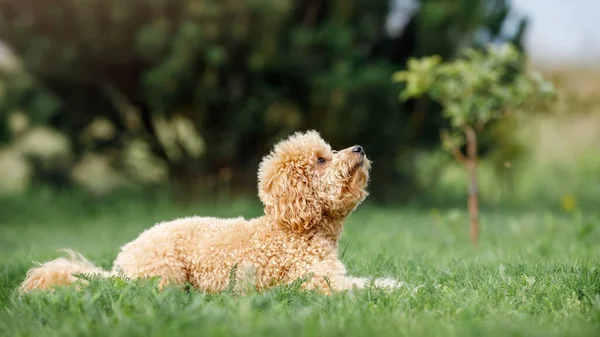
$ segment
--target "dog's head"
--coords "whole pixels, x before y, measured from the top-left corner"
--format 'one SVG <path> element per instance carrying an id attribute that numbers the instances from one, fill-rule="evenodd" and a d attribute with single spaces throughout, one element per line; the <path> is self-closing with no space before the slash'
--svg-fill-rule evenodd
<path id="1" fill-rule="evenodd" d="M 276 145 L 269 155 L 264 157 L 259 167 L 258 180 L 259 197 L 265 206 L 265 213 L 275 218 L 278 223 L 298 232 L 306 231 L 320 224 L 327 225 L 333 219 L 341 219 L 349 215 L 367 196 L 366 188 L 368 183 L 370 163 L 362 147 L 354 146 L 335 152 L 314 130 L 303 133 L 296 133 Z"/>

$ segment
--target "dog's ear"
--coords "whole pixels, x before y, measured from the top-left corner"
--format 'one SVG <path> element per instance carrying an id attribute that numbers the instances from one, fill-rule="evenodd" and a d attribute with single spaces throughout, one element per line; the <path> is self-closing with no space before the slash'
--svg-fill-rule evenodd
<path id="1" fill-rule="evenodd" d="M 279 224 L 288 228 L 295 232 L 306 232 L 321 221 L 322 213 L 322 207 L 313 189 L 308 186 L 307 178 L 304 172 L 300 171 L 296 168 L 274 165 L 273 167 L 271 160 L 265 160 L 261 165 L 259 172 L 259 196 L 265 207 L 265 214 L 274 217 Z"/>

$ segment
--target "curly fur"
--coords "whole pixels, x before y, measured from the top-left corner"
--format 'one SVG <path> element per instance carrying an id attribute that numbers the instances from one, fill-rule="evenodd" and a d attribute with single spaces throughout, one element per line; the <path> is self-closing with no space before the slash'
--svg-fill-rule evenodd
<path id="1" fill-rule="evenodd" d="M 338 257 L 338 242 L 346 219 L 367 196 L 370 163 L 363 151 L 353 147 L 334 152 L 315 130 L 303 133 L 296 133 L 276 145 L 260 164 L 258 172 L 258 195 L 264 206 L 264 216 L 252 219 L 236 218 L 224 219 L 208 217 L 187 217 L 157 224 L 141 233 L 135 240 L 123 246 L 115 261 L 111 272 L 103 271 L 76 253 L 70 252 L 70 257 L 48 262 L 28 271 L 20 290 L 46 289 L 75 282 L 74 273 L 100 274 L 105 277 L 121 273 L 130 278 L 161 277 L 160 285 L 189 283 L 201 291 L 220 292 L 228 287 L 233 269 L 237 288 L 251 287 L 260 291 L 279 284 L 290 283 L 300 278 L 307 278 L 302 287 L 326 293 L 367 286 L 368 279 L 348 276 L 344 265 Z M 394 279 L 376 279 L 373 285 L 390 288 L 401 286 Z"/>

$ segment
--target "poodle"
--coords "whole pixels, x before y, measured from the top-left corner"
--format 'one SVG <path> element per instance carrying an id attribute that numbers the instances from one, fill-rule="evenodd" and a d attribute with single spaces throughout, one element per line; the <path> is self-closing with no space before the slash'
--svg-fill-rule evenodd
<path id="1" fill-rule="evenodd" d="M 50 261 L 28 271 L 19 289 L 24 292 L 35 289 L 48 290 L 56 286 L 69 284 L 78 279 L 73 274 L 98 274 L 104 277 L 122 275 L 129 279 L 159 277 L 159 286 L 190 284 L 202 292 L 215 293 L 225 290 L 232 280 L 237 290 L 252 289 L 260 291 L 276 285 L 287 284 L 303 278 L 302 288 L 328 294 L 372 285 L 389 290 L 401 286 L 400 282 L 390 278 L 374 279 L 348 276 L 344 265 L 338 255 L 338 244 L 346 219 L 369 194 L 366 190 L 371 164 L 361 146 L 354 146 L 338 151 L 333 151 L 315 130 L 295 133 L 276 144 L 274 148 L 259 164 L 258 177 L 258 195 L 264 206 L 264 215 L 248 220 L 241 217 L 225 219 L 210 217 L 187 217 L 157 224 L 141 233 L 136 239 L 124 245 L 114 262 L 112 271 L 104 271 L 73 251 L 67 250 L 69 256 Z"/>

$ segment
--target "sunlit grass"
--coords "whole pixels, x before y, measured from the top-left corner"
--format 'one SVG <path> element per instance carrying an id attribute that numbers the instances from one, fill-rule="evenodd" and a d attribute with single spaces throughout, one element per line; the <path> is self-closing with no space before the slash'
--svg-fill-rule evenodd
<path id="1" fill-rule="evenodd" d="M 16 290 L 32 260 L 43 261 L 57 256 L 56 250 L 65 247 L 74 248 L 96 263 L 109 268 L 121 245 L 134 238 L 140 231 L 158 221 L 196 213 L 223 216 L 260 215 L 259 205 L 242 202 L 220 205 L 199 205 L 182 208 L 160 199 L 153 202 L 134 200 L 92 201 L 73 196 L 53 197 L 38 196 L 32 200 L 4 202 L 1 208 L 4 219 L 0 228 L 0 336 L 370 336 L 509 336 L 597 336 L 600 326 L 600 214 L 535 212 L 521 213 L 484 213 L 482 238 L 479 249 L 471 247 L 468 240 L 466 215 L 460 210 L 396 209 L 363 205 L 348 221 L 341 245 L 348 268 L 353 275 L 394 276 L 404 281 L 407 286 L 391 293 L 370 289 L 328 297 L 301 291 L 295 286 L 284 286 L 265 293 L 242 296 L 235 294 L 208 295 L 193 291 L 188 293 L 175 288 L 157 291 L 152 282 L 127 282 L 95 279 L 80 292 L 69 286 L 50 293 L 19 294 Z"/>

